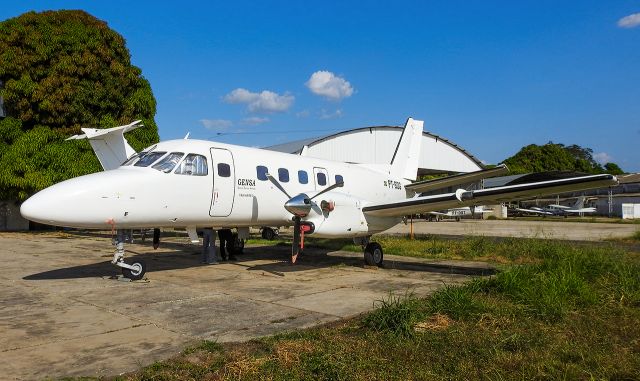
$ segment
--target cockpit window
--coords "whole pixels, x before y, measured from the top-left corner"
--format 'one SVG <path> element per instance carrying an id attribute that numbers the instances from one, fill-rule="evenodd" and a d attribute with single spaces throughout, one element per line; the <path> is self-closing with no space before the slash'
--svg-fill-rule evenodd
<path id="1" fill-rule="evenodd" d="M 157 146 L 158 145 L 154 145 L 152 146 L 147 148 L 140 152 L 136 153 L 128 159 L 121 165 L 123 166 L 129 166 L 136 163 L 141 157 L 154 150 Z"/>
<path id="2" fill-rule="evenodd" d="M 140 154 L 138 153 L 135 154 L 124 162 L 122 165 L 123 166 L 128 166 L 132 164 L 139 159 Z"/>
<path id="3" fill-rule="evenodd" d="M 188 154 L 184 160 L 180 163 L 174 173 L 184 175 L 202 176 L 206 176 L 208 173 L 207 159 L 204 156 L 196 154 Z"/>
<path id="4" fill-rule="evenodd" d="M 151 167 L 155 169 L 167 173 L 171 172 L 175 167 L 184 155 L 184 153 L 180 152 L 173 152 L 168 155 L 159 161 L 159 162 Z"/>
<path id="5" fill-rule="evenodd" d="M 151 152 L 143 155 L 134 165 L 134 166 L 141 167 L 146 167 L 153 163 L 161 157 L 167 153 L 165 152 L 159 151 L 161 152 Z"/>

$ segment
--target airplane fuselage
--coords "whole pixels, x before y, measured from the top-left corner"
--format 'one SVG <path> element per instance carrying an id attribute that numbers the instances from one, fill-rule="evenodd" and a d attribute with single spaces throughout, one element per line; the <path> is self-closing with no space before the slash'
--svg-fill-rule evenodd
<path id="1" fill-rule="evenodd" d="M 174 140 L 159 143 L 144 152 L 158 154 L 153 157 L 130 160 L 116 169 L 87 175 L 61 182 L 38 193 L 23 204 L 22 213 L 32 220 L 51 225 L 80 228 L 115 229 L 168 227 L 181 228 L 271 226 L 292 225 L 292 216 L 282 205 L 289 199 L 266 178 L 266 172 L 275 177 L 290 195 L 304 193 L 310 196 L 342 180 L 345 186 L 326 192 L 317 199 L 333 203 L 332 211 L 321 210 L 317 205 L 305 219 L 315 223 L 317 236 L 338 236 L 351 237 L 362 236 L 385 230 L 400 221 L 397 217 L 387 218 L 367 216 L 361 211 L 368 203 L 408 198 L 404 185 L 409 182 L 362 165 L 331 161 L 259 149 L 199 140 Z"/>

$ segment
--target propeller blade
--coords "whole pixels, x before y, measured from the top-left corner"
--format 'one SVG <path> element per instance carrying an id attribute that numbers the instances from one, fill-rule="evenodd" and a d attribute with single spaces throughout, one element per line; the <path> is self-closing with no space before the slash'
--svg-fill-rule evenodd
<path id="1" fill-rule="evenodd" d="M 339 187 L 343 187 L 344 186 L 344 182 L 339 182 L 323 190 L 309 199 L 310 200 L 312 200 L 317 197 L 327 192 Z"/>
<path id="2" fill-rule="evenodd" d="M 274 185 L 290 199 L 291 199 L 291 197 L 281 185 L 274 177 L 267 173 L 266 176 Z"/>

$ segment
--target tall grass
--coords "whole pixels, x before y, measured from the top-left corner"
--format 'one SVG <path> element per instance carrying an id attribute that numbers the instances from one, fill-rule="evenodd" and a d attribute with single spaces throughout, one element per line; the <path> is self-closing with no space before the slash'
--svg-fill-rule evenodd
<path id="1" fill-rule="evenodd" d="M 380 302 L 379 308 L 364 319 L 365 326 L 405 337 L 414 334 L 410 327 L 430 314 L 444 314 L 455 320 L 478 319 L 482 314 L 495 312 L 497 305 L 491 302 L 497 298 L 506 300 L 512 304 L 511 309 L 523 315 L 550 322 L 562 320 L 567 313 L 589 307 L 609 305 L 640 306 L 640 264 L 627 260 L 625 252 L 613 248 L 573 246 L 567 243 L 539 240 L 507 240 L 496 243 L 484 238 L 473 238 L 451 244 L 461 255 L 472 256 L 495 255 L 524 263 L 509 266 L 490 278 L 478 278 L 469 283 L 459 286 L 446 286 L 421 303 L 410 295 L 402 297 L 391 297 Z M 433 242 L 426 241 L 424 246 L 433 250 Z"/>

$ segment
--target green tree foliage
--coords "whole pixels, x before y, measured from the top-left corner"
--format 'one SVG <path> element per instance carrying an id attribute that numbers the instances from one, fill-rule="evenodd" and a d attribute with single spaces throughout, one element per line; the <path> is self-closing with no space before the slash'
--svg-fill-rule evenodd
<path id="1" fill-rule="evenodd" d="M 624 171 L 615 163 L 609 162 L 604 165 L 605 171 L 610 174 L 617 175 L 624 174 Z"/>
<path id="2" fill-rule="evenodd" d="M 108 27 L 106 23 L 82 11 L 48 11 L 40 13 L 32 12 L 0 22 L 0 94 L 3 98 L 7 117 L 0 121 L 0 199 L 12 198 L 22 200 L 39 190 L 64 179 L 102 170 L 87 141 L 64 141 L 68 136 L 80 132 L 81 127 L 105 128 L 125 124 L 137 119 L 142 119 L 146 127 L 127 133 L 127 139 L 137 151 L 159 140 L 154 119 L 156 104 L 148 81 L 142 77 L 140 69 L 131 65 L 129 52 L 122 36 Z"/>
<path id="3" fill-rule="evenodd" d="M 618 174 L 623 172 L 615 163 L 608 163 L 604 168 L 594 160 L 592 149 L 574 145 L 567 146 L 560 144 L 550 142 L 541 146 L 533 144 L 524 147 L 517 153 L 503 162 L 510 168 L 510 173 L 515 174 L 550 171 L 563 171 L 580 172 L 593 174 L 606 173 Z M 620 173 L 613 173 L 612 170 L 618 170 Z"/>

